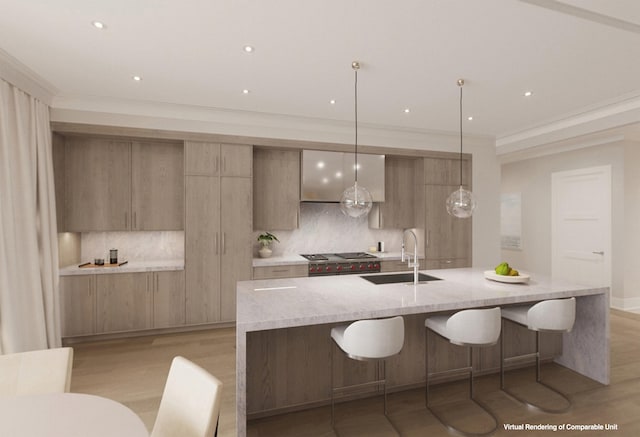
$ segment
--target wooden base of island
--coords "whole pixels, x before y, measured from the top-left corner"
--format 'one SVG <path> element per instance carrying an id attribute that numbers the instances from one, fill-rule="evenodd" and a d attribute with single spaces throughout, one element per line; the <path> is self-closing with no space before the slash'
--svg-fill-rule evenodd
<path id="1" fill-rule="evenodd" d="M 331 372 L 330 350 L 334 345 L 330 338 L 330 331 L 335 324 L 318 325 L 253 332 L 247 333 L 247 363 L 246 374 L 247 418 L 251 419 L 313 407 L 330 403 Z M 401 353 L 387 360 L 387 388 L 390 392 L 424 386 L 425 376 L 425 313 L 405 316 L 405 342 Z M 430 370 L 438 371 L 467 366 L 467 349 L 452 344 L 430 331 L 428 357 Z M 336 386 L 342 386 L 356 384 L 377 379 L 378 366 L 372 362 L 355 361 L 347 358 L 344 353 L 334 353 L 334 376 Z M 535 350 L 535 334 L 524 327 L 508 323 L 505 329 L 506 351 L 507 356 L 521 355 Z M 500 353 L 498 344 L 492 347 L 474 349 L 474 368 L 479 374 L 498 372 L 500 365 Z M 551 359 L 562 354 L 562 334 L 544 333 L 541 337 L 542 354 L 544 359 Z M 338 401 L 374 395 L 380 392 L 380 388 L 371 387 L 335 399 Z M 454 379 L 464 379 L 466 375 L 457 375 Z"/>
<path id="2" fill-rule="evenodd" d="M 537 276 L 526 286 L 494 283 L 483 278 L 483 270 L 470 268 L 426 271 L 444 280 L 422 286 L 372 286 L 356 276 L 335 278 L 328 277 L 246 281 L 238 283 L 237 346 L 236 366 L 237 432 L 240 437 L 246 436 L 246 417 L 254 418 L 322 405 L 329 401 L 330 385 L 330 328 L 338 324 L 356 320 L 402 315 L 405 319 L 405 343 L 402 352 L 387 362 L 388 387 L 393 391 L 424 385 L 425 335 L 424 321 L 427 314 L 442 312 L 451 313 L 462 309 L 514 305 L 557 298 L 576 297 L 576 321 L 572 332 L 561 334 L 545 334 L 542 339 L 543 356 L 603 384 L 609 384 L 609 288 L 592 288 Z M 430 333 L 429 365 L 435 371 L 465 365 L 467 356 L 464 350 Z M 376 379 L 376 366 L 351 360 L 340 353 L 334 355 L 335 385 L 346 385 Z M 508 323 L 504 331 L 508 356 L 532 351 L 534 334 L 524 328 Z M 499 370 L 499 346 L 474 350 L 474 363 L 481 374 Z M 360 394 L 366 397 L 375 394 L 374 390 Z"/>

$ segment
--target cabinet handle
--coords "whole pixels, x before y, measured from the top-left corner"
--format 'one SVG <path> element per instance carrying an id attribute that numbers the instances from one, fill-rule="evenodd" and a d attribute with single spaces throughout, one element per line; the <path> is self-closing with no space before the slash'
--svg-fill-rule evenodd
<path id="1" fill-rule="evenodd" d="M 128 215 L 126 211 L 124 214 L 125 226 L 125 230 L 128 226 Z"/>
<path id="2" fill-rule="evenodd" d="M 289 269 L 284 268 L 282 269 L 276 269 L 272 270 L 272 272 L 277 273 L 284 273 L 289 272 Z"/>
<path id="3" fill-rule="evenodd" d="M 429 247 L 430 245 L 430 230 L 428 230 L 427 233 L 426 247 Z"/>
<path id="4" fill-rule="evenodd" d="M 215 254 L 217 255 L 219 254 L 218 245 L 218 234 L 216 231 L 214 238 Z"/>
<path id="5" fill-rule="evenodd" d="M 223 255 L 226 254 L 226 249 L 225 236 L 225 232 L 222 232 L 222 248 L 221 252 Z"/>
<path id="6" fill-rule="evenodd" d="M 158 292 L 159 284 L 159 276 L 158 274 L 154 274 L 155 278 L 155 291 Z"/>
<path id="7" fill-rule="evenodd" d="M 603 255 L 604 255 L 604 251 L 593 251 L 592 254 Z"/>
<path id="8" fill-rule="evenodd" d="M 454 261 L 450 260 L 444 260 L 443 263 L 446 264 L 450 264 Z"/>
<path id="9" fill-rule="evenodd" d="M 133 213 L 133 229 L 136 230 L 137 230 L 137 215 L 135 211 Z"/>
<path id="10" fill-rule="evenodd" d="M 215 161 L 215 170 L 216 176 L 219 172 L 219 158 L 220 157 L 216 156 Z"/>
<path id="11" fill-rule="evenodd" d="M 224 155 L 222 158 L 222 170 L 224 174 L 226 171 L 226 158 Z"/>

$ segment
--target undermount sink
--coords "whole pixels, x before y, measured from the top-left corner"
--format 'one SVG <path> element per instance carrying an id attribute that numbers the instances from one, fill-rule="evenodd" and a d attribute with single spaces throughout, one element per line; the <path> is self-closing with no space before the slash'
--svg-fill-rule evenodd
<path id="1" fill-rule="evenodd" d="M 399 273 L 379 275 L 361 275 L 360 277 L 369 281 L 377 285 L 385 284 L 402 283 L 406 283 L 413 284 L 414 280 L 414 274 L 411 272 L 407 273 Z M 440 280 L 442 279 L 427 274 L 419 273 L 418 279 L 419 283 L 424 283 L 429 281 Z"/>

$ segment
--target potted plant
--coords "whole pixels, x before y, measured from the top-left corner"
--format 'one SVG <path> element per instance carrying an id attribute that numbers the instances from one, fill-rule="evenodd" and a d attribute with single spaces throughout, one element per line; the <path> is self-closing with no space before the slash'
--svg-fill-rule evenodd
<path id="1" fill-rule="evenodd" d="M 268 258 L 272 255 L 272 251 L 269 247 L 272 242 L 275 241 L 279 242 L 278 238 L 270 232 L 264 232 L 258 236 L 257 240 L 262 246 L 258 252 L 259 252 L 260 257 L 264 258 Z"/>

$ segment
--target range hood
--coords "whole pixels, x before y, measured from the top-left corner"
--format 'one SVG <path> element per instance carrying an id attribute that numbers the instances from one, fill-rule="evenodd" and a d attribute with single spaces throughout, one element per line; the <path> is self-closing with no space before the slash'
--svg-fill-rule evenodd
<path id="1" fill-rule="evenodd" d="M 302 150 L 301 201 L 310 202 L 340 202 L 343 191 L 354 184 L 355 172 L 354 152 L 338 152 L 307 150 Z M 385 202 L 385 155 L 379 155 L 358 153 L 358 185 L 366 188 L 371 194 L 374 202 Z"/>

